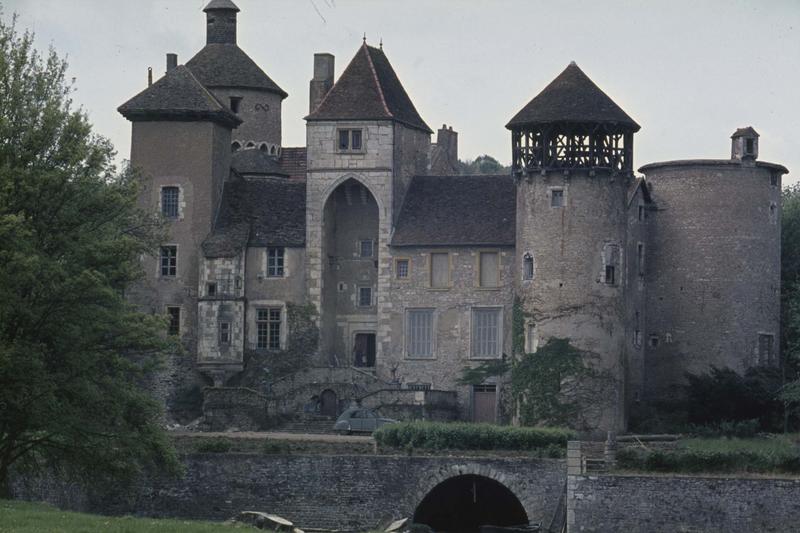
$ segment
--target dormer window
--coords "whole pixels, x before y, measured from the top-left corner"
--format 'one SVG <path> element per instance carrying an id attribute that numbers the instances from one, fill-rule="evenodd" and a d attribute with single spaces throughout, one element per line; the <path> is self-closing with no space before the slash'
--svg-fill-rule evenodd
<path id="1" fill-rule="evenodd" d="M 338 132 L 338 151 L 343 152 L 359 152 L 363 150 L 362 137 L 362 129 L 340 129 Z"/>
<path id="2" fill-rule="evenodd" d="M 751 138 L 747 138 L 745 144 L 746 148 L 745 149 L 745 153 L 748 155 L 753 155 L 754 151 L 754 139 Z"/>

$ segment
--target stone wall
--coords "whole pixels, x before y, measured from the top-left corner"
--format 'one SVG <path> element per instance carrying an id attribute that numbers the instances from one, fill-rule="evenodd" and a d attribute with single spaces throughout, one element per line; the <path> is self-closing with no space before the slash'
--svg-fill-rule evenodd
<path id="1" fill-rule="evenodd" d="M 749 479 L 655 476 L 570 476 L 568 482 L 569 489 L 568 510 L 569 533 L 582 532 L 611 532 L 648 533 L 701 532 L 705 533 L 743 531 L 797 532 L 800 513 L 800 479 Z"/>

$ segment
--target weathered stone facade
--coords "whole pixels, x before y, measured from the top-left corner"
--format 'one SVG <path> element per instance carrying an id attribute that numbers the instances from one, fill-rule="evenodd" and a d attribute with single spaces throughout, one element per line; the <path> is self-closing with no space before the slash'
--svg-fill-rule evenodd
<path id="1" fill-rule="evenodd" d="M 630 410 L 638 403 L 670 392 L 688 371 L 703 371 L 713 364 L 738 369 L 778 362 L 779 227 L 781 166 L 757 161 L 759 135 L 751 128 L 736 130 L 730 160 L 655 163 L 641 168 L 648 179 L 637 177 L 633 168 L 633 136 L 640 127 L 573 63 L 510 121 L 513 161 L 511 176 L 452 176 L 457 160 L 457 133 L 444 125 L 432 145 L 431 130 L 421 118 L 382 49 L 363 44 L 335 83 L 332 54 L 316 54 L 310 88 L 306 146 L 289 150 L 305 152 L 305 180 L 296 179 L 299 166 L 281 168 L 280 105 L 286 94 L 236 44 L 236 6 L 227 1 L 208 4 L 208 44 L 183 67 L 171 56 L 166 76 L 119 108 L 133 123 L 132 161 L 143 175 L 142 207 L 166 212 L 173 208 L 161 202 L 165 186 L 177 199 L 176 213 L 170 212 L 168 245 L 177 246 L 175 275 L 164 275 L 159 261 L 145 258 L 146 281 L 130 297 L 152 313 L 179 307 L 179 324 L 172 324 L 186 344 L 186 356 L 176 356 L 161 379 L 162 392 L 194 385 L 236 385 L 259 389 L 273 415 L 304 409 L 327 390 L 323 406 L 332 417 L 350 401 L 393 389 L 399 398 L 412 398 L 405 392 L 430 390 L 454 395 L 460 419 L 507 421 L 513 409 L 503 409 L 504 379 L 498 376 L 478 385 L 459 385 L 463 368 L 515 356 L 512 342 L 513 302 L 521 301 L 526 352 L 533 352 L 550 338 L 568 338 L 603 376 L 576 425 L 588 431 L 625 428 Z M 318 337 L 309 353 L 294 353 L 290 306 L 313 308 Z"/>

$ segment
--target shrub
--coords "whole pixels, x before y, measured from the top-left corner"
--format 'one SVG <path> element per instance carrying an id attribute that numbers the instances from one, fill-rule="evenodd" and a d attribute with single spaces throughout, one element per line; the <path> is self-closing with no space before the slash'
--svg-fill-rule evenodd
<path id="1" fill-rule="evenodd" d="M 195 448 L 198 453 L 225 453 L 231 451 L 232 445 L 229 440 L 222 438 L 216 438 L 199 441 Z"/>
<path id="2" fill-rule="evenodd" d="M 563 450 L 568 440 L 575 436 L 570 430 L 558 428 L 539 428 L 499 426 L 487 424 L 422 422 L 416 421 L 387 425 L 378 429 L 373 435 L 379 445 L 398 448 L 415 448 L 441 450 L 445 449 L 504 450 L 538 450 L 543 449 L 548 457 L 556 456 L 563 457 Z"/>

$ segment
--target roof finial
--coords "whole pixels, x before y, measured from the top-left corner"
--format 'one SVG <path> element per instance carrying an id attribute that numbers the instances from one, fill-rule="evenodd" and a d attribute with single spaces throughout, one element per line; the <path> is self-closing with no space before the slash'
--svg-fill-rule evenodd
<path id="1" fill-rule="evenodd" d="M 576 62 L 573 60 L 568 64 L 571 66 L 577 66 Z"/>
<path id="2" fill-rule="evenodd" d="M 364 32 L 363 36 L 363 40 L 362 38 L 364 45 L 366 42 L 366 32 Z"/>

